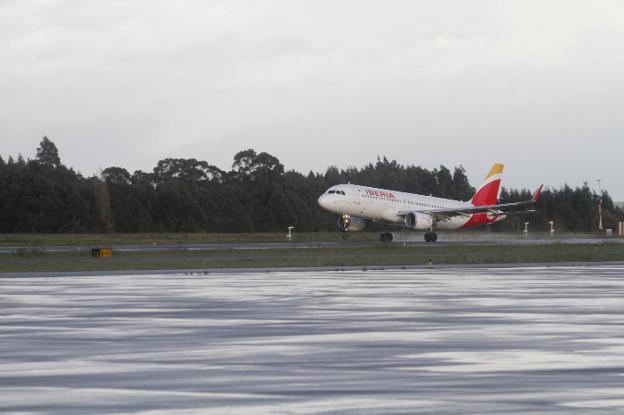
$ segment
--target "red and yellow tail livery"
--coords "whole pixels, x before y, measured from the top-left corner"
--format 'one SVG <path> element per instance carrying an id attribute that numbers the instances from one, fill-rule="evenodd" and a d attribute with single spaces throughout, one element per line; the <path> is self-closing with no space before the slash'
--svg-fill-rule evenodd
<path id="1" fill-rule="evenodd" d="M 504 169 L 504 165 L 498 163 L 493 165 L 480 187 L 470 201 L 474 206 L 495 205 L 500 195 L 502 175 Z"/>

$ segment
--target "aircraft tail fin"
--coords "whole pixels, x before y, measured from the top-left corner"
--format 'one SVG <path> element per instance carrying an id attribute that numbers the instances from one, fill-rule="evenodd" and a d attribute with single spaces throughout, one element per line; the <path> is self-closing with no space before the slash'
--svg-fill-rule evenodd
<path id="1" fill-rule="evenodd" d="M 542 191 L 543 187 L 543 183 L 535 192 L 531 200 L 534 203 L 538 203 L 541 198 Z"/>
<path id="2" fill-rule="evenodd" d="M 496 204 L 500 194 L 502 176 L 504 165 L 498 163 L 493 165 L 483 182 L 469 202 L 476 206 L 493 205 Z"/>

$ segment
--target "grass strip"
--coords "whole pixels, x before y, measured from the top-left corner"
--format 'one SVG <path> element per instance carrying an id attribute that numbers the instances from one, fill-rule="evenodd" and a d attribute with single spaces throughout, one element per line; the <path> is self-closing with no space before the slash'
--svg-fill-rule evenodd
<path id="1" fill-rule="evenodd" d="M 25 247 L 71 245 L 88 246 L 125 245 L 150 245 L 220 243 L 254 243 L 287 242 L 286 232 L 282 233 L 154 233 L 132 234 L 0 234 L 0 246 Z M 303 242 L 341 241 L 345 235 L 339 232 L 312 232 L 304 233 L 294 232 L 292 241 Z M 379 232 L 360 232 L 347 235 L 350 241 L 374 241 L 379 240 Z"/>
<path id="2" fill-rule="evenodd" d="M 0 257 L 0 272 L 35 272 L 131 270 L 237 268 L 273 267 L 342 266 L 419 265 L 424 265 L 431 261 L 435 264 L 489 264 L 624 261 L 624 244 L 612 243 L 597 244 L 555 244 L 508 246 L 494 245 L 396 245 L 358 248 L 353 247 L 305 249 L 267 249 L 199 251 L 123 252 L 114 254 L 113 258 L 92 258 L 86 253 L 30 253 L 22 255 L 9 254 Z"/>

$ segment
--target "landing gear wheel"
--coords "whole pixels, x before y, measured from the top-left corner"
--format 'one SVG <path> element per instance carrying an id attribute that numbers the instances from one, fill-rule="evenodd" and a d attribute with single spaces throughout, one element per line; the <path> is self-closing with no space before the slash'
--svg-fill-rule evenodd
<path id="1" fill-rule="evenodd" d="M 437 233 L 433 232 L 425 232 L 424 237 L 425 241 L 428 242 L 436 242 L 437 240 Z"/>
<path id="2" fill-rule="evenodd" d="M 392 242 L 393 238 L 393 237 L 392 233 L 391 233 L 385 232 L 387 233 L 381 233 L 380 236 L 380 240 L 383 242 Z"/>

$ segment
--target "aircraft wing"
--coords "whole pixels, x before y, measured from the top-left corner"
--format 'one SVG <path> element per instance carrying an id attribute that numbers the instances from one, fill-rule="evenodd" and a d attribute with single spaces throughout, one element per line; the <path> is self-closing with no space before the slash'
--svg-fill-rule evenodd
<path id="1" fill-rule="evenodd" d="M 430 215 L 437 221 L 443 221 L 455 216 L 467 216 L 476 213 L 488 212 L 496 214 L 499 213 L 503 213 L 507 215 L 525 213 L 530 212 L 530 210 L 518 212 L 506 212 L 505 209 L 535 204 L 540 200 L 543 185 L 541 185 L 530 200 L 519 202 L 501 204 L 477 206 L 470 206 L 454 208 L 421 210 L 413 211 L 402 211 L 397 214 L 400 216 L 404 216 L 416 212 L 424 213 Z"/>

